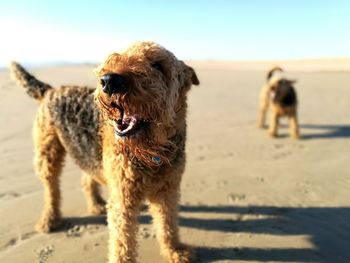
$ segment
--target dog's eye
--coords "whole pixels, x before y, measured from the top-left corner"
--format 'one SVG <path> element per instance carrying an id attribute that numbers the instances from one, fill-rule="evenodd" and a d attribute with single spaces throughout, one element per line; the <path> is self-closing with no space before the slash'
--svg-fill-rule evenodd
<path id="1" fill-rule="evenodd" d="M 153 68 L 161 72 L 162 73 L 164 73 L 163 68 L 160 62 L 155 62 L 151 65 L 152 67 Z"/>

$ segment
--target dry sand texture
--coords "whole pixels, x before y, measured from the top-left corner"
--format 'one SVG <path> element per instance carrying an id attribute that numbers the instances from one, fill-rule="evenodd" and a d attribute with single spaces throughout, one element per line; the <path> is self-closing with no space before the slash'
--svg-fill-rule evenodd
<path id="1" fill-rule="evenodd" d="M 183 182 L 180 219 L 181 235 L 184 241 L 197 247 L 198 262 L 350 262 L 350 60 L 317 60 L 280 63 L 289 76 L 298 80 L 296 87 L 300 100 L 300 120 L 302 140 L 298 141 L 287 138 L 288 130 L 284 121 L 279 139 L 269 139 L 266 130 L 257 130 L 256 125 L 258 95 L 270 62 L 189 62 L 197 70 L 202 86 L 192 88 L 189 100 L 188 133 L 188 163 Z M 67 222 L 62 230 L 49 235 L 38 234 L 33 231 L 33 227 L 40 214 L 43 203 L 41 184 L 34 174 L 32 166 L 33 151 L 31 133 L 32 124 L 37 104 L 9 79 L 8 70 L 2 70 L 0 77 L 0 262 L 105 262 L 107 253 L 106 241 L 108 236 L 105 217 L 88 216 L 80 184 L 81 171 L 68 160 L 62 178 L 63 200 L 63 212 Z M 96 82 L 89 66 L 49 67 L 32 70 L 39 78 L 52 84 L 81 84 L 94 86 Z M 164 262 L 158 254 L 159 249 L 148 212 L 144 211 L 140 217 L 140 237 L 139 262 Z"/>

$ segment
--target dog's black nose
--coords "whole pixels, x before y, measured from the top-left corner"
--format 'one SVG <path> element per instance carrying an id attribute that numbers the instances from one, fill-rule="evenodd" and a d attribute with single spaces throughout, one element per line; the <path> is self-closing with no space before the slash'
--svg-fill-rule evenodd
<path id="1" fill-rule="evenodd" d="M 113 94 L 123 93 L 126 92 L 127 88 L 127 85 L 125 77 L 119 74 L 114 73 L 110 73 L 102 76 L 100 80 L 101 82 L 103 92 L 104 92 L 110 96 Z"/>

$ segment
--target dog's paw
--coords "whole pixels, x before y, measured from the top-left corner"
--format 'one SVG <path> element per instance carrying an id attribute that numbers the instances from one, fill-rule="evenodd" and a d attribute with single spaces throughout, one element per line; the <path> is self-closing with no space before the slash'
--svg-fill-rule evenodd
<path id="1" fill-rule="evenodd" d="M 257 128 L 264 129 L 266 128 L 265 124 L 261 123 L 257 123 Z"/>
<path id="2" fill-rule="evenodd" d="M 300 139 L 300 135 L 298 134 L 292 134 L 291 138 L 292 137 L 294 139 Z"/>
<path id="3" fill-rule="evenodd" d="M 193 261 L 195 257 L 195 253 L 193 248 L 190 247 L 185 245 L 180 245 L 182 246 L 176 249 L 168 251 L 169 255 L 169 258 L 171 263 L 189 263 Z"/>
<path id="4" fill-rule="evenodd" d="M 106 214 L 106 205 L 104 204 L 94 204 L 96 205 L 92 205 L 88 208 L 88 212 L 92 214 L 93 215 L 99 215 Z"/>
<path id="5" fill-rule="evenodd" d="M 43 216 L 37 223 L 35 226 L 35 230 L 40 233 L 48 233 L 53 231 L 57 229 L 61 226 L 63 222 L 61 218 L 57 218 L 48 216 Z"/>
<path id="6" fill-rule="evenodd" d="M 278 136 L 276 132 L 271 132 L 271 131 L 268 133 L 269 137 L 273 138 L 277 138 Z"/>

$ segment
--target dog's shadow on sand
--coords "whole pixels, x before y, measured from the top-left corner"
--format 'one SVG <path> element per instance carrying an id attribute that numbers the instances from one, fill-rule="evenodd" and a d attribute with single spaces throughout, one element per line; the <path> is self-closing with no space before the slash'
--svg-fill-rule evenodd
<path id="1" fill-rule="evenodd" d="M 102 215 L 98 216 L 94 216 L 76 217 L 65 217 L 64 220 L 63 224 L 55 231 L 57 232 L 61 232 L 66 231 L 75 227 L 85 227 L 91 225 L 107 225 L 107 220 L 106 215 Z"/>
<path id="2" fill-rule="evenodd" d="M 313 139 L 335 139 L 346 138 L 350 138 L 350 125 L 342 125 L 312 124 L 303 124 L 299 127 L 305 130 L 313 130 L 313 131 L 317 130 L 321 132 L 315 133 L 314 132 L 303 135 L 302 134 L 302 139 L 308 140 Z"/>
<path id="3" fill-rule="evenodd" d="M 304 240 L 309 240 L 311 245 L 306 247 L 300 246 L 294 242 L 292 247 L 282 243 L 280 247 L 275 247 L 267 242 L 263 247 L 239 247 L 233 246 L 225 247 L 219 246 L 196 246 L 197 262 L 213 262 L 221 260 L 240 260 L 260 262 L 270 261 L 287 262 L 350 262 L 350 207 L 310 207 L 304 208 L 261 206 L 200 206 L 182 205 L 180 209 L 181 215 L 179 222 L 181 227 L 205 231 L 222 232 L 226 234 L 234 233 L 260 235 L 269 235 L 288 239 L 299 236 L 304 236 Z M 90 217 L 72 218 L 65 219 L 65 230 L 80 228 L 92 224 L 103 225 L 107 224 L 105 216 L 88 216 Z M 139 222 L 143 224 L 151 224 L 151 217 L 144 213 L 139 218 Z M 209 214 L 215 214 L 215 218 L 205 218 Z M 236 219 L 245 217 L 246 219 Z"/>
<path id="4" fill-rule="evenodd" d="M 324 124 L 300 124 L 299 126 L 301 134 L 301 138 L 302 140 L 325 139 L 339 139 L 350 138 L 350 125 L 344 125 Z M 289 136 L 288 132 L 280 133 L 277 138 L 280 139 L 288 138 Z M 288 129 L 289 126 L 285 124 L 280 124 L 279 127 L 283 129 Z"/>
<path id="5" fill-rule="evenodd" d="M 234 233 L 263 234 L 286 237 L 289 236 L 307 236 L 313 246 L 310 248 L 301 248 L 295 247 L 287 248 L 282 244 L 281 248 L 270 248 L 267 240 L 265 248 L 237 247 L 199 247 L 196 249 L 197 253 L 197 262 L 211 262 L 219 260 L 241 260 L 262 262 L 267 261 L 292 262 L 350 262 L 350 207 L 317 207 L 301 208 L 279 207 L 257 206 L 246 207 L 224 206 L 181 206 L 181 212 L 200 213 L 206 213 L 225 214 L 225 219 L 203 219 L 202 217 L 180 218 L 180 226 L 208 231 L 215 231 L 229 233 Z M 244 216 L 253 216 L 254 219 L 238 220 L 226 219 L 229 214 Z"/>

